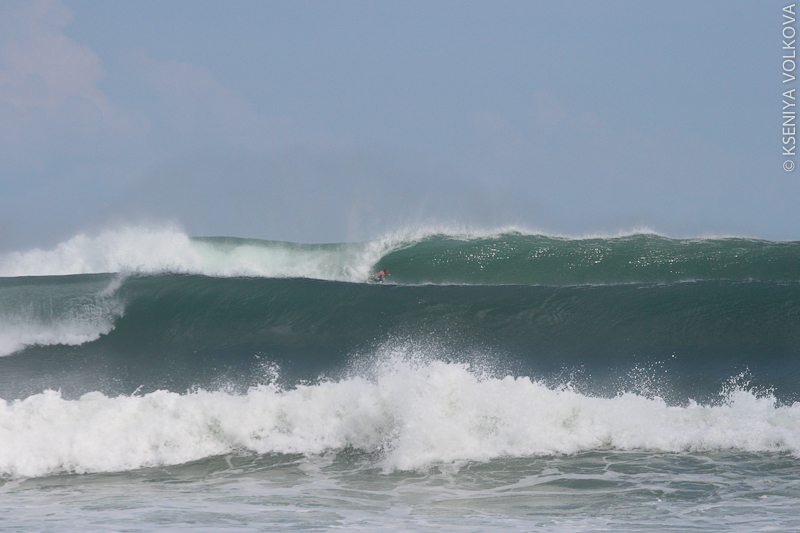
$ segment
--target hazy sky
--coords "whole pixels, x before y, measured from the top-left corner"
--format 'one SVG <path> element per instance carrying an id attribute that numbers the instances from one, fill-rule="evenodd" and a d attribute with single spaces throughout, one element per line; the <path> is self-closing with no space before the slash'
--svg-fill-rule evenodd
<path id="1" fill-rule="evenodd" d="M 483 228 L 514 224 L 532 229 L 567 234 L 607 233 L 645 227 L 674 236 L 741 235 L 771 239 L 800 239 L 800 170 L 785 172 L 782 151 L 782 93 L 800 83 L 782 83 L 783 2 L 579 2 L 523 2 L 81 1 L 0 1 L 0 250 L 49 246 L 80 231 L 97 232 L 109 225 L 178 222 L 190 235 L 226 235 L 307 242 L 365 239 L 405 225 L 447 223 Z"/>

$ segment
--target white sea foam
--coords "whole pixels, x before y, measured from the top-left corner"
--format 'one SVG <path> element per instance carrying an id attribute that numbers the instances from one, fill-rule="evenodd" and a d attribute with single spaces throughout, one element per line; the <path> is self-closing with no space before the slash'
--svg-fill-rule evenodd
<path id="1" fill-rule="evenodd" d="M 184 272 L 201 269 L 202 260 L 198 252 L 194 249 L 188 236 L 174 228 L 153 229 L 136 227 L 106 231 L 96 236 L 78 235 L 49 250 L 36 249 L 24 252 L 14 252 L 0 256 L 0 277 L 29 276 L 49 276 L 125 272 L 148 272 L 171 271 Z"/>
<path id="2" fill-rule="evenodd" d="M 449 225 L 439 225 L 398 229 L 371 241 L 336 245 L 301 245 L 269 241 L 243 240 L 225 243 L 192 239 L 179 228 L 172 226 L 156 227 L 128 227 L 105 231 L 94 236 L 80 234 L 48 250 L 37 249 L 0 255 L 0 277 L 33 276 L 48 276 L 121 272 L 150 274 L 167 272 L 196 274 L 213 276 L 301 277 L 342 281 L 364 281 L 381 258 L 390 252 L 411 246 L 433 235 L 445 235 L 453 239 L 467 240 L 515 233 L 533 235 L 542 233 L 518 227 L 507 227 L 488 230 Z M 615 237 L 652 231 L 636 230 L 608 236 Z M 563 238 L 579 238 L 554 235 Z"/>
<path id="3" fill-rule="evenodd" d="M 375 242 L 324 246 L 307 246 L 276 242 L 242 240 L 234 244 L 192 239 L 175 227 L 157 228 L 128 227 L 123 229 L 106 231 L 95 236 L 78 235 L 50 250 L 36 249 L 24 252 L 14 252 L 0 256 L 0 277 L 33 276 L 48 276 L 103 273 L 187 273 L 214 276 L 302 277 L 350 281 L 362 281 L 366 279 L 373 264 L 394 245 L 386 238 Z"/>
<path id="4" fill-rule="evenodd" d="M 114 327 L 115 320 L 124 314 L 124 303 L 116 296 L 124 278 L 118 275 L 103 288 L 104 283 L 93 281 L 40 288 L 32 292 L 25 286 L 6 287 L 0 295 L 0 358 L 32 345 L 78 345 L 96 340 L 102 335 L 108 334 Z"/>
<path id="5" fill-rule="evenodd" d="M 788 452 L 800 456 L 800 405 L 776 406 L 774 399 L 742 390 L 733 391 L 724 405 L 678 407 L 632 394 L 623 394 L 611 399 L 586 396 L 565 388 L 553 389 L 526 378 L 480 378 L 464 365 L 440 362 L 411 363 L 399 357 L 382 366 L 375 380 L 358 377 L 282 390 L 271 385 L 258 387 L 243 395 L 203 391 L 181 394 L 161 390 L 141 396 L 107 397 L 96 391 L 75 400 L 64 400 L 58 392 L 50 391 L 0 405 L 0 472 L 9 477 L 42 476 L 58 472 L 96 472 L 128 470 L 147 466 L 176 464 L 232 452 L 319 454 L 354 449 L 378 454 L 380 465 L 385 471 L 425 469 L 433 465 L 507 457 L 566 454 L 595 449 L 682 451 L 739 450 L 753 452 Z"/>
<path id="6" fill-rule="evenodd" d="M 27 324 L 17 325 L 0 322 L 0 357 L 9 355 L 30 345 L 78 345 L 96 340 L 102 335 L 107 334 L 113 329 L 113 325 L 110 321 L 90 322 L 78 320 L 63 320 L 55 324 Z"/>

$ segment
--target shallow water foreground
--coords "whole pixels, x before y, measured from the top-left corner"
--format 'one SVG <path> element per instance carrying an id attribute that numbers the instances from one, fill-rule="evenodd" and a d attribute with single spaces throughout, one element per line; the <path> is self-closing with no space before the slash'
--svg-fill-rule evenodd
<path id="1" fill-rule="evenodd" d="M 350 531 L 712 531 L 787 531 L 800 529 L 797 504 L 800 493 L 800 460 L 785 454 L 720 453 L 716 454 L 675 454 L 606 451 L 554 457 L 504 459 L 431 468 L 427 471 L 383 473 L 376 465 L 376 457 L 360 453 L 321 456 L 275 455 L 215 457 L 183 465 L 118 473 L 66 475 L 6 482 L 0 490 L 0 528 L 9 531 L 122 531 L 131 532 L 196 530 L 211 531 L 321 531 L 339 529 Z"/>

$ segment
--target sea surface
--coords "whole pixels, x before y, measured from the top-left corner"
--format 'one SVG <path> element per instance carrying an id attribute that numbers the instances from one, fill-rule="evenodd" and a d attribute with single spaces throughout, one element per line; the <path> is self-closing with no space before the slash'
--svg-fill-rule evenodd
<path id="1" fill-rule="evenodd" d="M 490 531 L 729 531 L 800 531 L 800 242 L 776 242 L 737 237 L 676 239 L 652 233 L 573 238 L 516 230 L 472 231 L 435 228 L 394 232 L 369 242 L 312 245 L 225 237 L 190 237 L 178 229 L 132 227 L 72 238 L 51 249 L 0 254 L 0 529 L 4 531 Z M 372 274 L 388 267 L 387 283 L 371 283 Z"/>

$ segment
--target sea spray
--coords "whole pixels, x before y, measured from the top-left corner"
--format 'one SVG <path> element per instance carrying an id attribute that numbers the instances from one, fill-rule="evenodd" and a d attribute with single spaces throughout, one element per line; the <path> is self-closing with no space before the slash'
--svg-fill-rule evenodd
<path id="1" fill-rule="evenodd" d="M 190 238 L 178 229 L 170 227 L 160 228 L 126 227 L 116 230 L 107 230 L 95 236 L 79 234 L 49 250 L 36 249 L 23 252 L 13 252 L 0 256 L 0 277 L 33 276 L 63 276 L 68 275 L 125 272 L 163 272 L 167 271 L 184 272 L 201 270 L 202 261 L 197 251 L 192 248 Z"/>
<path id="2" fill-rule="evenodd" d="M 76 400 L 64 400 L 58 392 L 50 391 L 0 405 L 0 472 L 9 477 L 43 476 L 61 472 L 109 472 L 152 466 L 177 464 L 228 453 L 289 454 L 319 454 L 355 450 L 372 456 L 382 471 L 424 470 L 437 465 L 511 457 L 546 456 L 596 450 L 645 450 L 663 452 L 697 452 L 728 451 L 800 453 L 800 404 L 779 407 L 771 396 L 761 397 L 747 390 L 731 390 L 725 403 L 709 407 L 693 403 L 685 407 L 669 406 L 662 400 L 624 393 L 612 398 L 595 398 L 564 388 L 551 388 L 525 377 L 479 378 L 463 365 L 436 361 L 423 364 L 395 360 L 372 381 L 357 377 L 282 390 L 274 385 L 257 386 L 245 394 L 205 391 L 180 394 L 166 391 L 114 397 L 92 392 Z"/>
<path id="3" fill-rule="evenodd" d="M 102 335 L 106 335 L 113 329 L 115 321 L 124 314 L 124 304 L 117 294 L 126 276 L 117 275 L 112 277 L 106 276 L 95 277 L 77 276 L 66 278 L 28 278 L 5 280 L 0 286 L 0 356 L 8 355 L 31 345 L 79 345 L 96 340 Z"/>
<path id="4" fill-rule="evenodd" d="M 752 280 L 797 281 L 800 243 L 768 241 L 735 237 L 717 238 L 674 239 L 654 233 L 636 232 L 611 236 L 569 237 L 547 235 L 514 228 L 485 231 L 440 227 L 398 230 L 370 241 L 332 244 L 305 244 L 227 237 L 192 238 L 176 227 L 128 227 L 93 235 L 80 234 L 50 250 L 33 250 L 0 255 L 0 277 L 65 275 L 120 272 L 142 274 L 182 273 L 221 277 L 274 277 L 307 278 L 335 281 L 365 282 L 376 268 L 390 268 L 392 283 L 415 284 L 514 284 L 558 286 L 588 284 L 657 283 L 703 280 Z"/>
<path id="5" fill-rule="evenodd" d="M 0 354 L 0 396 L 5 400 L 0 427 L 0 471 L 13 478 L 64 472 L 103 472 L 182 463 L 224 454 L 360 454 L 380 471 L 426 470 L 436 465 L 612 450 L 651 450 L 674 453 L 721 450 L 797 454 L 800 362 L 800 276 L 797 271 L 799 243 L 733 238 L 677 239 L 650 233 L 567 239 L 509 228 L 486 232 L 431 228 L 395 232 L 368 242 L 313 245 L 223 237 L 191 238 L 178 228 L 125 228 L 71 239 L 50 250 L 11 253 L 0 258 Z M 392 275 L 387 284 L 367 283 L 370 272 L 388 267 Z"/>

